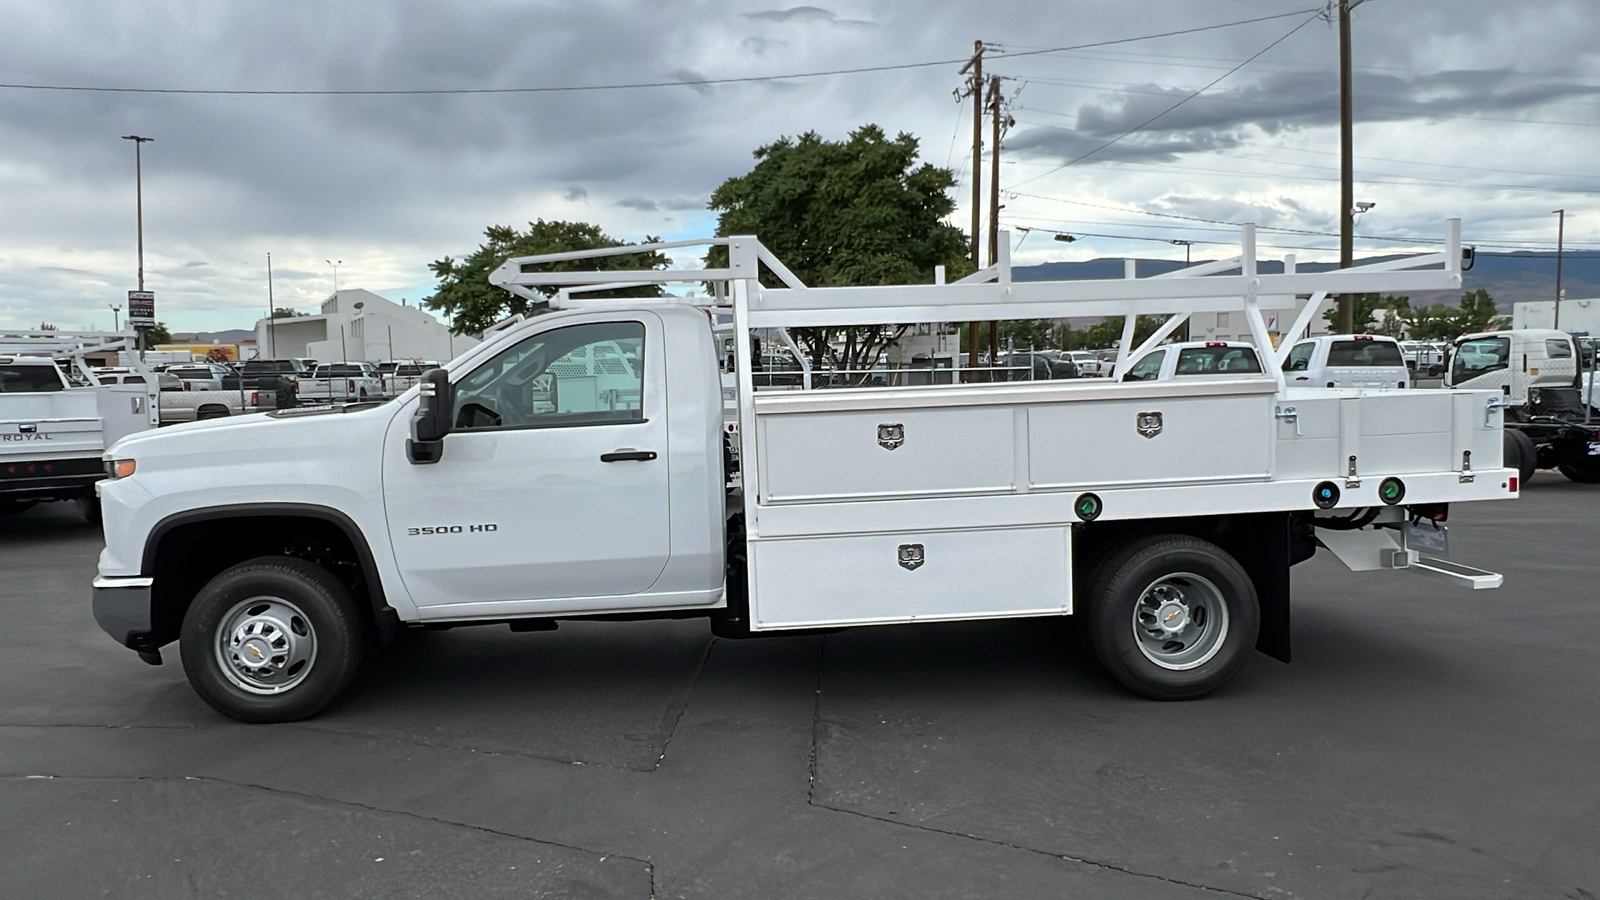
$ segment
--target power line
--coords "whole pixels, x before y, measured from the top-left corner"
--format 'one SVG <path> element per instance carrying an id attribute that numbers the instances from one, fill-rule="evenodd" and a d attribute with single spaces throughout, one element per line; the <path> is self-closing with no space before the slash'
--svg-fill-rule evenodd
<path id="1" fill-rule="evenodd" d="M 0 89 L 68 92 L 253 96 L 380 96 L 529 94 L 711 86 L 873 73 L 955 65 L 967 62 L 967 57 L 918 62 L 769 75 L 602 84 L 495 88 L 357 89 L 220 89 L 123 87 L 21 83 L 0 83 Z M 1299 10 L 1289 12 L 1159 33 L 1007 54 L 996 54 L 990 58 L 1018 58 L 1139 42 L 1234 27 L 1300 15 L 1314 10 Z"/>
<path id="2" fill-rule="evenodd" d="M 1280 44 L 1306 26 L 1320 17 L 1322 10 L 1319 9 L 1282 36 L 1209 83 L 1180 100 L 1176 103 L 1123 133 L 1089 151 L 1074 158 L 1047 172 L 1026 180 L 1019 184 L 1026 184 L 1054 173 L 1096 154 L 1144 128 L 1208 90 Z"/>

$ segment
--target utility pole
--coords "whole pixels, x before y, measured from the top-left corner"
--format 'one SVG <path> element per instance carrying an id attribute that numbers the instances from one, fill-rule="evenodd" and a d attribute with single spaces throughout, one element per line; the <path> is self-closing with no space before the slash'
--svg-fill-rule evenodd
<path id="1" fill-rule="evenodd" d="M 984 84 L 982 70 L 984 43 L 975 39 L 973 56 L 958 74 L 971 74 L 965 90 L 957 96 L 971 96 L 974 102 L 972 164 L 970 259 L 975 270 L 980 269 L 981 194 L 982 178 L 981 162 L 983 141 L 982 131 L 983 109 L 983 90 Z M 979 330 L 982 324 L 975 322 L 968 322 L 968 367 L 976 367 L 979 353 Z"/>
<path id="2" fill-rule="evenodd" d="M 991 267 L 999 262 L 1000 158 L 1002 123 L 1002 105 L 1000 89 L 1001 78 L 992 74 L 989 79 L 988 103 L 991 116 L 991 164 L 990 187 L 989 246 L 988 258 Z M 991 364 L 998 359 L 999 346 L 998 321 L 990 321 L 989 326 L 989 340 Z"/>
<path id="3" fill-rule="evenodd" d="M 1558 250 L 1557 255 L 1555 304 L 1553 328 L 1559 330 L 1560 303 L 1563 297 L 1562 282 L 1562 267 L 1564 251 L 1564 208 L 1552 212 L 1558 214 Z"/>
<path id="4" fill-rule="evenodd" d="M 1366 0 L 1338 0 L 1340 59 L 1340 108 L 1341 124 L 1340 143 L 1341 165 L 1341 227 L 1340 268 L 1350 268 L 1353 264 L 1353 236 L 1355 209 L 1353 183 L 1353 89 L 1350 12 Z M 1353 295 L 1343 294 L 1337 299 L 1338 332 L 1344 334 L 1354 333 Z"/>
<path id="5" fill-rule="evenodd" d="M 268 314 L 268 348 L 267 355 L 261 358 L 268 359 L 275 359 L 275 303 L 273 293 L 273 281 L 270 251 L 267 255 L 267 272 L 269 293 Z M 261 350 L 258 346 L 258 356 Z"/>

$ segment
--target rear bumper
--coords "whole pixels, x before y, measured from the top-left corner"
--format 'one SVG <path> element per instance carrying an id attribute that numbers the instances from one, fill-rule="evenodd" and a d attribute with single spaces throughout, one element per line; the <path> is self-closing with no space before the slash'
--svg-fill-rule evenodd
<path id="1" fill-rule="evenodd" d="M 151 620 L 151 595 L 153 579 L 146 577 L 97 577 L 93 583 L 93 612 L 96 622 L 120 644 L 138 651 L 155 650 L 150 644 Z"/>

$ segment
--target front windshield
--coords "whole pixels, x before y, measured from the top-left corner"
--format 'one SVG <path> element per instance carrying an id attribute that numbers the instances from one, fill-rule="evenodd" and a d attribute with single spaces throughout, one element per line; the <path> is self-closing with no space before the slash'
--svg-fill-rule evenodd
<path id="1" fill-rule="evenodd" d="M 1455 346 L 1451 368 L 1451 382 L 1457 384 L 1493 371 L 1502 370 L 1508 367 L 1510 352 L 1510 341 L 1508 337 L 1486 337 L 1461 342 Z"/>

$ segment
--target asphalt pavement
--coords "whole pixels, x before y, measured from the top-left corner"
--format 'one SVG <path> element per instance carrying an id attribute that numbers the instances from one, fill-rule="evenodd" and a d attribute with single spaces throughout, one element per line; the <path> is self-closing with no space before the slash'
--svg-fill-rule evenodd
<path id="1" fill-rule="evenodd" d="M 59 503 L 0 521 L 0 897 L 1083 898 L 1600 897 L 1600 655 L 1596 638 L 1600 492 L 1542 471 L 1518 501 L 1462 505 L 1452 512 L 1454 558 L 1506 573 L 1504 589 L 1477 593 L 1408 573 L 1349 574 L 1323 553 L 1294 571 L 1294 663 L 1254 656 L 1230 688 L 1201 702 L 1157 703 L 1132 697 L 1103 674 L 1060 620 L 889 627 L 737 642 L 712 639 L 702 622 L 563 624 L 557 632 L 516 634 L 494 626 L 413 635 L 375 661 L 345 699 L 312 722 L 245 726 L 218 717 L 190 693 L 172 647 L 163 667 L 147 667 L 92 622 L 88 591 L 101 538 Z"/>

